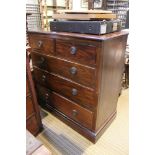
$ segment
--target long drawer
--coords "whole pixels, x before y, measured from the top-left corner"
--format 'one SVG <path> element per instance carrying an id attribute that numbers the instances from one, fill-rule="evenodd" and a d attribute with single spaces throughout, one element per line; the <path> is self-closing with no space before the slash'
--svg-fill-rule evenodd
<path id="1" fill-rule="evenodd" d="M 89 110 L 86 109 L 82 107 L 75 103 L 76 102 L 71 101 L 55 92 L 49 90 L 42 86 L 37 85 L 37 87 L 38 93 L 40 98 L 43 99 L 46 104 L 56 109 L 72 119 L 78 122 L 84 126 L 90 129 L 92 129 L 92 126 L 94 113 Z"/>
<path id="2" fill-rule="evenodd" d="M 29 41 L 30 45 L 33 50 L 37 50 L 38 52 L 43 53 L 49 55 L 53 55 L 54 51 L 54 40 L 47 35 L 46 36 L 44 35 L 37 35 L 33 34 L 35 35 L 30 35 L 29 37 Z"/>
<path id="3" fill-rule="evenodd" d="M 96 53 L 97 47 L 94 45 L 90 44 L 85 41 L 82 42 L 82 39 L 79 43 L 78 41 L 76 42 L 70 39 L 71 40 L 57 39 L 56 40 L 56 55 L 60 57 L 65 58 L 65 59 L 77 62 L 91 66 L 95 66 L 96 64 Z"/>
<path id="4" fill-rule="evenodd" d="M 60 75 L 72 80 L 76 82 L 92 88 L 95 88 L 95 68 L 89 67 L 84 66 L 79 64 L 70 62 L 71 61 L 66 61 L 66 60 L 51 56 L 52 57 L 42 55 L 34 52 L 32 52 L 31 55 L 33 62 L 33 66 L 36 66 L 49 72 L 52 72 Z"/>
<path id="5" fill-rule="evenodd" d="M 72 100 L 83 105 L 84 106 L 89 107 L 96 106 L 95 95 L 95 94 L 94 90 L 83 86 L 73 82 L 67 80 L 61 77 L 59 77 L 53 74 L 51 74 L 35 67 L 34 68 L 34 77 L 37 83 L 39 83 L 44 86 L 58 93 L 59 93 L 65 97 L 66 97 Z"/>

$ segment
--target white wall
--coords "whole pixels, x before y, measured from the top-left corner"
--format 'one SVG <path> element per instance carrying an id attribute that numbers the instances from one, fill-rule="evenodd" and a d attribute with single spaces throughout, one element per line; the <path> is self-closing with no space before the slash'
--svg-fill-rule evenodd
<path id="1" fill-rule="evenodd" d="M 26 4 L 38 4 L 38 0 L 26 0 Z"/>
<path id="2" fill-rule="evenodd" d="M 81 4 L 81 0 L 72 0 L 72 9 L 75 10 L 87 10 L 88 8 L 89 7 L 83 8 Z"/>
<path id="3" fill-rule="evenodd" d="M 53 2 L 56 1 L 57 6 L 65 6 L 65 0 L 46 0 L 46 3 L 48 6 L 52 6 L 56 3 Z M 45 1 L 42 1 L 42 5 L 46 5 L 44 3 Z"/>
<path id="4" fill-rule="evenodd" d="M 56 1 L 58 7 L 59 6 L 65 6 L 65 0 L 46 0 L 46 3 L 47 5 L 52 6 L 53 6 L 53 1 Z M 26 4 L 38 4 L 38 0 L 26 0 Z M 43 6 L 45 1 L 43 0 L 42 2 Z M 79 0 L 77 0 L 77 1 L 78 1 Z"/>

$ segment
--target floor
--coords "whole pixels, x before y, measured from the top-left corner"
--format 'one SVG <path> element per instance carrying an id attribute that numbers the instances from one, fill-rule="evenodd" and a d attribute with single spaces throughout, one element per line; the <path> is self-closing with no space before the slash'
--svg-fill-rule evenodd
<path id="1" fill-rule="evenodd" d="M 46 147 L 52 152 L 52 155 L 128 155 L 128 102 L 128 96 L 129 90 L 128 89 L 124 90 L 123 89 L 121 96 L 119 97 L 117 109 L 117 116 L 116 118 L 111 125 L 101 137 L 96 144 L 94 144 L 89 141 L 85 138 L 69 127 L 49 113 L 48 114 L 48 115 L 43 118 L 42 122 L 45 129 L 42 133 L 37 136 L 38 139 L 43 142 Z"/>

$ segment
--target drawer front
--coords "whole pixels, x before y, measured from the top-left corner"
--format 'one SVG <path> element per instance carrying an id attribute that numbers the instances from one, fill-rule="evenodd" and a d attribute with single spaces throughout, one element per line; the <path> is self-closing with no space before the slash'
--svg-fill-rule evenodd
<path id="1" fill-rule="evenodd" d="M 54 40 L 51 38 L 47 36 L 41 35 L 29 35 L 29 41 L 30 45 L 34 51 L 35 50 L 36 50 L 40 53 L 46 54 L 49 55 L 53 55 L 54 51 Z"/>
<path id="2" fill-rule="evenodd" d="M 34 113 L 33 105 L 32 98 L 33 97 L 30 96 L 26 97 L 26 117 L 28 117 Z"/>
<path id="3" fill-rule="evenodd" d="M 69 100 L 62 96 L 56 93 L 38 85 L 37 88 L 40 96 L 43 98 L 47 105 L 48 105 L 56 109 L 64 114 L 69 117 L 78 122 L 82 125 L 88 128 L 92 129 L 93 117 L 93 112 L 90 111 Z"/>
<path id="4" fill-rule="evenodd" d="M 32 118 L 26 120 L 26 127 L 33 135 L 37 135 L 35 134 L 37 133 L 39 129 L 36 117 L 34 116 L 30 117 Z"/>
<path id="5" fill-rule="evenodd" d="M 92 66 L 95 66 L 96 64 L 96 46 L 92 45 L 88 43 L 84 43 L 82 44 L 81 42 L 81 44 L 77 42 L 73 42 L 72 40 L 68 41 L 60 40 L 61 39 L 56 39 L 56 55 L 60 57 L 64 58 L 68 60 L 71 60 L 76 62 L 80 62 L 80 63 Z"/>
<path id="6" fill-rule="evenodd" d="M 49 57 L 40 55 L 33 52 L 31 54 L 33 62 L 33 65 L 45 70 L 51 72 L 58 74 L 65 77 L 66 78 L 70 79 L 76 82 L 92 88 L 95 88 L 95 69 L 91 67 L 86 67 L 82 65 L 77 64 L 60 59 L 53 57 Z M 45 61 L 41 64 L 40 65 L 41 60 L 43 60 Z"/>
<path id="7" fill-rule="evenodd" d="M 95 98 L 95 94 L 93 89 L 89 89 L 85 87 L 79 85 L 70 81 L 68 81 L 65 79 L 59 77 L 53 74 L 50 74 L 34 67 L 34 76 L 36 81 L 42 85 L 70 99 L 87 107 L 94 106 L 96 106 Z"/>

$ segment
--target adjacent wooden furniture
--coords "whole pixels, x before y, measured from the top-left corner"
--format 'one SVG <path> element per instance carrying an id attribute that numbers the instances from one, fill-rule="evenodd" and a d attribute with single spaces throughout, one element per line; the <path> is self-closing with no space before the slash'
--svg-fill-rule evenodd
<path id="1" fill-rule="evenodd" d="M 30 68 L 29 61 L 28 53 L 26 53 L 26 127 L 35 137 L 38 134 L 42 127 L 42 125 L 41 120 L 39 107 L 35 91 L 34 86 L 33 80 L 32 77 Z"/>
<path id="2" fill-rule="evenodd" d="M 124 62 L 124 56 L 128 32 L 129 31 L 124 30 L 122 31 L 99 36 L 97 35 L 90 35 L 73 33 L 43 32 L 28 32 L 30 45 L 32 48 L 31 55 L 33 63 L 34 76 L 37 87 L 37 91 L 41 105 L 74 129 L 91 141 L 95 143 L 116 116 L 117 101 L 118 99 Z"/>

